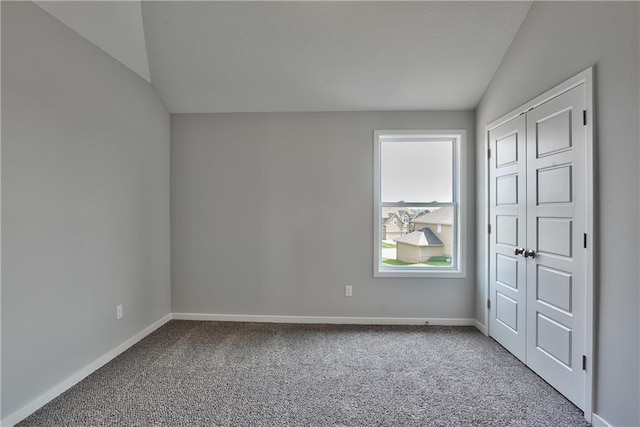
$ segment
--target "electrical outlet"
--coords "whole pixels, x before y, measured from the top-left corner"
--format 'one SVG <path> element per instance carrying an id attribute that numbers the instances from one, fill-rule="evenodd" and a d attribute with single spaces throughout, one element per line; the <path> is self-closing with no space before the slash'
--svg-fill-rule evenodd
<path id="1" fill-rule="evenodd" d="M 116 319 L 119 320 L 123 318 L 123 305 L 118 305 L 116 308 Z"/>
<path id="2" fill-rule="evenodd" d="M 351 297 L 352 295 L 352 286 L 350 285 L 346 285 L 345 288 L 345 296 L 347 297 Z"/>

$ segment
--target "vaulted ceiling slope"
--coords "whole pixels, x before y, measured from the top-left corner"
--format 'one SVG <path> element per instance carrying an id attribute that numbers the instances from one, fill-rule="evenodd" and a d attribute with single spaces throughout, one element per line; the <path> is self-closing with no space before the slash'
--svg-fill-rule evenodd
<path id="1" fill-rule="evenodd" d="M 133 58 L 147 60 L 150 80 L 172 113 L 295 111 L 344 111 L 474 109 L 528 12 L 531 2 L 510 1 L 376 2 L 334 2 L 330 1 L 278 2 L 142 1 L 140 25 L 146 45 L 146 52 Z M 89 30 L 66 23 L 145 78 L 143 67 L 114 49 L 109 50 L 92 39 Z M 89 12 L 77 8 L 76 21 Z M 63 2 L 83 4 L 85 10 L 96 2 Z M 119 28 L 113 28 L 114 35 L 122 35 Z M 66 24 L 63 16 L 55 15 Z"/>
<path id="2" fill-rule="evenodd" d="M 37 1 L 35 3 L 72 29 L 106 52 L 145 79 L 150 82 L 148 62 L 141 13 L 141 5 L 139 1 Z"/>

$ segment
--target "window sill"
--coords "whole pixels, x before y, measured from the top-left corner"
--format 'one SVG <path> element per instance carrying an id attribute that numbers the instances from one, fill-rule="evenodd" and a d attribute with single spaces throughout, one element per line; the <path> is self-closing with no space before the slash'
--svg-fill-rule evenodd
<path id="1" fill-rule="evenodd" d="M 378 271 L 380 270 L 374 271 L 373 277 L 378 278 L 466 278 L 466 272 L 459 270 L 432 270 L 428 271 L 422 270 L 412 271 L 388 269 Z"/>

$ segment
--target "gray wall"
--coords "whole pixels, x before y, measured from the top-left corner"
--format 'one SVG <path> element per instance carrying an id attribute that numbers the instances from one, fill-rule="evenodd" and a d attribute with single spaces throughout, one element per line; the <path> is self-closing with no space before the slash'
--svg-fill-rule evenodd
<path id="1" fill-rule="evenodd" d="M 173 313 L 203 313 L 256 315 L 473 318 L 474 272 L 474 220 L 464 234 L 468 244 L 468 277 L 464 279 L 373 279 L 373 130 L 378 129 L 467 129 L 467 144 L 474 147 L 474 112 L 341 112 L 334 113 L 184 114 L 171 116 L 172 308 Z M 470 219 L 474 215 L 473 152 L 470 148 L 467 162 L 470 196 L 464 207 Z M 353 298 L 344 298 L 344 287 L 348 284 L 353 286 Z"/>
<path id="2" fill-rule="evenodd" d="M 170 312 L 169 184 L 169 113 L 148 83 L 30 2 L 2 2 L 2 389 L 2 417 L 6 417 Z M 125 318 L 115 321 L 115 305 L 124 304 Z"/>
<path id="3" fill-rule="evenodd" d="M 597 328 L 596 413 L 615 426 L 640 426 L 638 409 L 639 395 L 638 271 L 639 235 L 639 117 L 639 4 L 635 2 L 622 3 L 604 2 L 535 2 L 488 88 L 477 110 L 477 174 L 478 188 L 484 188 L 487 172 L 483 147 L 484 127 L 488 123 L 590 66 L 596 64 L 596 159 L 599 171 L 596 183 L 599 199 L 595 215 L 599 223 L 597 243 L 600 254 L 598 268 L 596 297 L 598 305 Z M 476 312 L 479 320 L 483 321 L 486 281 L 485 249 L 487 244 L 485 233 L 478 233 L 478 291 L 476 295 Z M 486 224 L 486 200 L 478 192 L 478 228 Z"/>

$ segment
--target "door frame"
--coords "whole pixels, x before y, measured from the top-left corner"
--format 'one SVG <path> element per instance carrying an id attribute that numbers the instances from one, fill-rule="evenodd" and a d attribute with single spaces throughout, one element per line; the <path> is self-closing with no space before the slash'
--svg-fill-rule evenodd
<path id="1" fill-rule="evenodd" d="M 595 246 L 597 241 L 595 233 L 595 195 L 596 169 L 594 163 L 594 142 L 595 130 L 594 121 L 595 117 L 594 106 L 594 67 L 592 66 L 556 86 L 517 108 L 486 125 L 484 129 L 484 151 L 487 164 L 484 189 L 485 215 L 487 222 L 485 229 L 485 256 L 483 261 L 487 268 L 484 280 L 484 294 L 489 298 L 490 248 L 490 239 L 488 227 L 490 216 L 489 190 L 490 186 L 489 173 L 489 159 L 488 155 L 490 146 L 489 132 L 493 129 L 584 83 L 586 94 L 586 148 L 585 169 L 589 178 L 586 183 L 586 203 L 587 207 L 586 220 L 587 245 L 585 257 L 586 272 L 586 300 L 585 315 L 586 346 L 585 353 L 587 358 L 586 365 L 585 404 L 584 417 L 588 422 L 592 422 L 594 403 L 594 397 L 595 339 L 594 335 L 596 310 L 595 303 L 595 288 L 594 281 L 596 269 Z M 484 332 L 488 337 L 490 333 L 489 309 L 485 304 L 483 319 L 486 326 Z"/>

